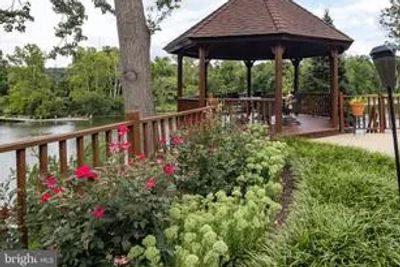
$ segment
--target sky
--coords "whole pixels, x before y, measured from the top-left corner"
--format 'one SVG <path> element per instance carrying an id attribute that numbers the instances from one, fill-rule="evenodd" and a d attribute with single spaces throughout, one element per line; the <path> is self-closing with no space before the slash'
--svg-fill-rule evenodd
<path id="1" fill-rule="evenodd" d="M 336 27 L 353 38 L 355 41 L 347 53 L 353 55 L 368 54 L 373 46 L 382 44 L 386 39 L 386 33 L 379 23 L 379 12 L 385 7 L 389 6 L 389 0 L 294 0 L 299 4 L 318 16 L 322 16 L 325 9 L 329 9 Z M 0 49 L 7 54 L 14 52 L 15 46 L 22 46 L 28 43 L 35 43 L 48 52 L 53 46 L 58 44 L 59 40 L 54 37 L 54 27 L 61 18 L 52 12 L 49 0 L 32 0 L 32 13 L 36 21 L 28 24 L 26 33 L 6 33 L 0 29 Z M 177 10 L 161 24 L 162 31 L 156 33 L 152 38 L 151 54 L 153 58 L 157 56 L 164 56 L 168 54 L 162 50 L 163 47 L 197 22 L 228 0 L 182 0 L 181 8 Z M 102 15 L 100 11 L 92 7 L 92 1 L 85 0 L 88 18 L 83 30 L 88 39 L 80 45 L 99 48 L 106 46 L 118 46 L 118 39 L 115 18 L 110 15 Z M 60 57 L 47 63 L 47 67 L 63 67 L 70 63 L 70 58 Z M 12 0 L 1 0 L 0 8 L 9 4 Z M 153 0 L 144 0 L 148 3 Z"/>

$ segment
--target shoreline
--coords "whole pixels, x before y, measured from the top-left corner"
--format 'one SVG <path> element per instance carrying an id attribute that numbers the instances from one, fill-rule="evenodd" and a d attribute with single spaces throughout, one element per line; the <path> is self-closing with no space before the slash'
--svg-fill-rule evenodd
<path id="1" fill-rule="evenodd" d="M 69 122 L 86 121 L 90 121 L 91 119 L 92 118 L 84 117 L 66 117 L 62 118 L 42 119 L 35 119 L 19 117 L 8 117 L 0 116 L 0 122 Z"/>

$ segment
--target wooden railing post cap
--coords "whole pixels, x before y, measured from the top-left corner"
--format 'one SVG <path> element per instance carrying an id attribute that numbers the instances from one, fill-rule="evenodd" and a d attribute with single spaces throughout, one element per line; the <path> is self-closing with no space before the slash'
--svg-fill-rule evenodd
<path id="1" fill-rule="evenodd" d="M 141 114 L 139 110 L 129 110 L 125 113 L 125 117 L 129 120 L 139 120 L 141 118 Z"/>

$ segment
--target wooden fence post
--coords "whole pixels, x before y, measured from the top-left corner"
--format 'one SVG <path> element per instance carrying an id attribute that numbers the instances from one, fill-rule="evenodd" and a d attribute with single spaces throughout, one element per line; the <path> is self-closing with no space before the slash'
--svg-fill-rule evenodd
<path id="1" fill-rule="evenodd" d="M 26 197 L 27 197 L 26 190 L 26 149 L 20 149 L 16 151 L 16 160 L 17 182 L 17 222 L 18 228 L 20 232 L 20 242 L 23 248 L 26 249 L 28 248 L 28 229 L 26 223 L 27 208 Z"/>
<path id="2" fill-rule="evenodd" d="M 344 107 L 344 97 L 342 92 L 340 92 L 339 97 L 339 127 L 340 133 L 344 133 L 345 129 L 345 124 Z"/>
<path id="3" fill-rule="evenodd" d="M 129 142 L 131 143 L 130 154 L 131 155 L 133 156 L 138 155 L 142 153 L 141 143 L 140 126 L 140 122 L 141 116 L 139 111 L 130 111 L 126 113 L 126 119 L 130 121 L 132 121 L 133 125 L 130 129 L 128 136 Z"/>
<path id="4" fill-rule="evenodd" d="M 379 94 L 379 112 L 380 128 L 380 132 L 383 133 L 385 132 L 386 124 L 385 106 L 385 100 L 383 95 L 381 94 Z"/>

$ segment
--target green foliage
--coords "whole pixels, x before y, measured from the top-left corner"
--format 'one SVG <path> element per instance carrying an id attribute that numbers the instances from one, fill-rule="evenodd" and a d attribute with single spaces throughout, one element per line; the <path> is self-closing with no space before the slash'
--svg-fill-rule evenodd
<path id="1" fill-rule="evenodd" d="M 247 154 L 245 150 L 245 145 L 248 140 L 248 136 L 243 134 L 233 125 L 223 126 L 221 122 L 217 120 L 212 124 L 216 126 L 194 132 L 184 144 L 178 147 L 179 153 L 180 174 L 177 183 L 178 188 L 182 191 L 187 193 L 198 194 L 205 196 L 211 192 L 222 190 L 230 193 L 235 186 L 235 182 L 244 167 Z"/>
<path id="2" fill-rule="evenodd" d="M 157 56 L 152 63 L 152 85 L 154 98 L 156 106 L 162 108 L 166 106 L 176 104 L 177 92 L 176 85 L 177 87 L 176 72 L 177 66 L 172 63 L 170 57 L 165 57 L 161 58 Z"/>
<path id="3" fill-rule="evenodd" d="M 215 95 L 223 95 L 246 93 L 246 69 L 243 63 L 239 61 L 216 61 L 209 65 L 209 77 L 208 82 L 211 94 L 212 93 Z"/>
<path id="4" fill-rule="evenodd" d="M 6 9 L 0 9 L 0 25 L 3 25 L 4 30 L 7 32 L 11 32 L 14 30 L 21 32 L 24 32 L 26 28 L 25 23 L 28 21 L 32 21 L 35 19 L 30 15 L 31 7 L 30 2 L 19 1 L 17 2 L 14 1 L 11 6 Z"/>
<path id="5" fill-rule="evenodd" d="M 350 100 L 349 104 L 352 105 L 361 105 L 359 104 L 363 105 L 367 104 L 367 100 L 363 97 L 354 97 Z"/>
<path id="6" fill-rule="evenodd" d="M 109 162 L 109 166 L 98 172 L 98 178 L 93 181 L 85 178 L 73 177 L 57 180 L 57 187 L 40 186 L 39 182 L 28 190 L 29 203 L 28 212 L 31 240 L 35 240 L 30 247 L 37 248 L 52 248 L 60 252 L 60 266 L 111 266 L 114 257 L 127 254 L 131 246 L 141 244 L 143 238 L 150 234 L 159 235 L 165 224 L 170 203 L 175 191 L 169 184 L 173 178 L 163 174 L 162 166 L 154 162 L 137 160 L 135 164 L 128 166 L 120 165 L 122 155 L 116 154 Z M 97 218 L 92 214 L 98 208 L 104 209 L 104 215 Z M 157 179 L 154 187 L 149 188 L 147 184 L 150 178 Z M 47 202 L 43 202 L 44 194 L 50 194 L 51 198 Z M 62 189 L 62 192 L 56 192 L 55 189 Z"/>
<path id="7" fill-rule="evenodd" d="M 247 193 L 242 196 L 240 188 L 232 191 L 232 196 L 228 196 L 222 191 L 213 194 L 209 194 L 206 198 L 198 196 L 184 196 L 181 203 L 177 203 L 170 210 L 171 224 L 170 228 L 165 230 L 166 237 L 171 246 L 175 248 L 174 255 L 174 267 L 181 267 L 190 266 L 186 264 L 193 259 L 197 258 L 196 263 L 191 266 L 205 267 L 232 266 L 236 266 L 236 262 L 243 258 L 246 250 L 250 250 L 256 246 L 258 242 L 265 232 L 279 206 L 276 202 L 272 201 L 266 190 L 260 187 L 254 187 L 248 189 Z"/>
<path id="8" fill-rule="evenodd" d="M 6 59 L 4 58 L 3 57 L 3 53 L 0 49 L 0 96 L 6 95 L 8 90 L 8 63 Z"/>
<path id="9" fill-rule="evenodd" d="M 79 49 L 75 55 L 73 62 L 69 68 L 68 72 L 68 83 L 70 88 L 71 106 L 75 114 L 92 115 L 101 115 L 120 114 L 122 111 L 122 92 L 119 80 L 120 76 L 119 69 L 119 53 L 117 49 L 105 48 L 101 51 L 96 51 L 96 49 L 90 48 L 86 49 Z"/>
<path id="10" fill-rule="evenodd" d="M 54 58 L 57 54 L 64 55 L 71 55 L 76 53 L 79 43 L 88 39 L 83 32 L 83 26 L 87 18 L 87 13 L 84 5 L 84 1 L 78 0 L 48 0 L 52 3 L 53 10 L 56 14 L 61 15 L 62 19 L 55 28 L 55 36 L 61 39 L 61 42 L 56 46 L 50 54 Z M 11 32 L 14 30 L 24 32 L 28 21 L 34 21 L 34 18 L 31 14 L 31 0 L 18 1 L 10 0 L 8 5 L 6 4 L 7 8 L 0 9 L 0 25 L 3 25 L 6 32 Z M 160 29 L 160 25 L 163 20 L 170 15 L 172 11 L 178 8 L 181 0 L 154 0 L 148 9 L 147 16 L 147 26 L 152 34 Z M 103 14 L 108 13 L 115 14 L 111 0 L 92 0 L 95 7 L 100 9 Z"/>
<path id="11" fill-rule="evenodd" d="M 294 168 L 299 178 L 299 191 L 296 195 L 295 203 L 286 225 L 274 233 L 267 237 L 261 251 L 255 251 L 246 266 L 256 267 L 263 266 L 398 266 L 400 261 L 400 216 L 398 212 L 398 194 L 395 176 L 395 165 L 393 159 L 379 154 L 372 154 L 365 151 L 328 145 L 317 144 L 304 141 L 296 141 L 291 144 L 295 151 L 291 159 Z"/>
<path id="12" fill-rule="evenodd" d="M 268 132 L 265 127 L 255 125 L 244 131 L 231 124 L 224 126 L 218 120 L 213 123 L 213 127 L 201 130 L 191 134 L 188 140 L 182 145 L 177 148 L 179 152 L 178 160 L 180 168 L 178 174 L 177 185 L 180 190 L 187 193 L 198 194 L 206 196 L 211 192 L 222 190 L 230 194 L 235 186 L 240 186 L 244 188 L 254 185 L 264 185 L 280 176 L 282 170 L 286 162 L 285 160 L 287 156 L 286 146 L 282 143 L 274 141 L 269 141 Z"/>
<path id="13" fill-rule="evenodd" d="M 345 59 L 346 73 L 347 77 L 349 81 L 349 86 L 345 92 L 346 94 L 353 95 L 359 95 L 366 94 L 377 93 L 380 87 L 380 83 L 378 75 L 374 66 L 371 60 L 368 56 L 350 56 Z"/>
<path id="14" fill-rule="evenodd" d="M 263 185 L 278 180 L 285 165 L 288 154 L 287 146 L 283 143 L 278 141 L 265 141 L 265 128 L 261 127 L 254 127 L 249 129 L 250 132 L 248 140 L 245 147 L 245 165 L 241 171 L 241 175 L 236 179 L 241 186 L 258 185 Z"/>
<path id="15" fill-rule="evenodd" d="M 40 175 L 37 167 L 29 171 L 28 188 L 28 224 L 30 236 L 30 249 L 53 249 L 60 253 L 60 266 L 108 266 L 129 260 L 129 266 L 151 267 L 182 266 L 237 266 L 244 258 L 248 250 L 254 249 L 263 237 L 279 207 L 276 201 L 282 189 L 279 183 L 285 146 L 278 142 L 269 141 L 265 127 L 253 126 L 245 130 L 230 125 L 214 124 L 210 121 L 193 135 L 173 137 L 165 142 L 153 159 L 147 160 L 140 157 L 127 161 L 121 143 L 111 144 L 110 149 L 114 153 L 105 166 L 95 171 L 89 169 L 82 177 L 82 170 L 77 169 L 74 176 L 66 178 L 47 178 Z M 236 161 L 242 168 L 232 165 L 222 173 L 216 169 L 224 167 L 198 161 L 197 165 L 189 156 L 182 156 L 190 146 L 204 146 L 209 156 L 223 152 L 213 161 Z M 10 248 L 15 248 L 15 241 L 19 239 L 11 220 L 6 225 L 0 224 L 0 235 Z M 15 206 L 15 191 L 10 194 L 0 191 L 0 200 Z M 247 161 L 262 166 L 261 174 L 256 170 L 243 166 Z M 214 181 L 211 185 L 195 184 L 190 179 Z M 193 176 L 193 170 L 205 170 L 204 179 L 201 175 Z M 250 176 L 254 174 L 264 177 L 253 183 Z M 240 175 L 249 176 L 249 180 L 237 181 Z M 52 161 L 50 171 L 57 169 L 56 161 Z M 235 144 L 233 137 L 238 137 L 243 145 Z M 265 159 L 271 163 L 271 169 L 264 164 Z M 211 139 L 212 147 L 207 146 L 206 139 Z M 210 170 L 214 172 L 211 180 Z M 249 147 L 247 143 L 258 148 Z"/>
<path id="16" fill-rule="evenodd" d="M 16 47 L 14 55 L 10 56 L 9 60 L 12 65 L 9 69 L 9 94 L 7 99 L 8 103 L 7 108 L 3 111 L 7 114 L 12 115 L 30 115 L 35 117 L 44 118 L 51 116 L 59 116 L 64 115 L 65 106 L 63 100 L 56 97 L 56 96 L 51 89 L 51 82 L 49 77 L 45 72 L 45 56 L 41 50 L 35 45 L 27 45 L 22 48 Z"/>
<path id="17" fill-rule="evenodd" d="M 15 52 L 9 59 L 11 66 L 6 68 L 3 72 L 0 64 L 0 87 L 2 74 L 6 73 L 8 80 L 4 88 L 10 87 L 9 91 L 1 100 L 3 104 L 1 110 L 7 115 L 22 115 L 37 118 L 43 118 L 64 117 L 70 115 L 80 116 L 95 115 L 108 115 L 121 114 L 123 108 L 121 88 L 119 81 L 119 54 L 117 49 L 105 47 L 101 52 L 94 49 L 79 49 L 68 69 L 45 69 L 46 55 L 35 45 L 28 45 L 23 48 L 17 47 Z"/>
<path id="18" fill-rule="evenodd" d="M 119 81 L 120 76 L 119 69 L 119 53 L 117 49 L 113 48 L 104 48 L 101 52 L 93 48 L 88 48 L 86 49 L 80 48 L 74 56 L 73 61 L 68 71 L 69 73 L 68 77 L 71 93 L 72 94 L 85 91 L 102 93 L 105 97 L 109 97 L 115 99 L 119 97 L 121 93 L 121 87 Z"/>
<path id="19" fill-rule="evenodd" d="M 390 6 L 386 8 L 384 8 L 381 12 L 380 20 L 380 24 L 387 29 L 390 38 L 394 39 L 397 43 L 398 45 L 400 38 L 400 1 L 398 0 L 390 0 Z"/>

